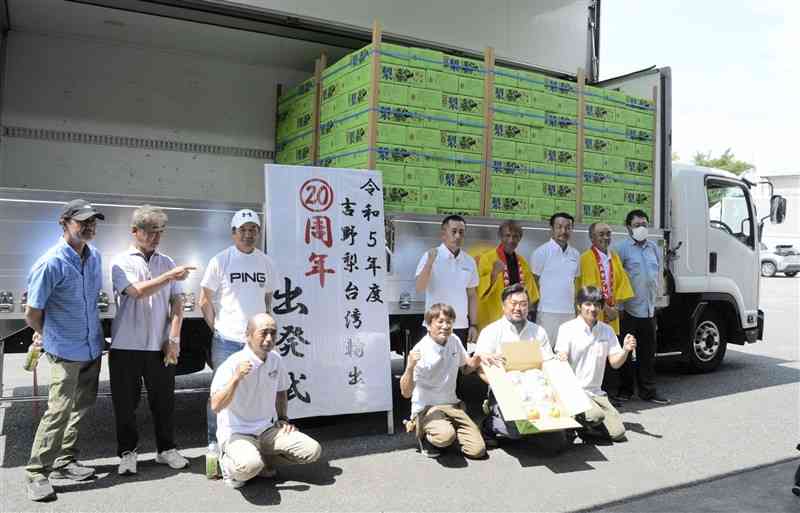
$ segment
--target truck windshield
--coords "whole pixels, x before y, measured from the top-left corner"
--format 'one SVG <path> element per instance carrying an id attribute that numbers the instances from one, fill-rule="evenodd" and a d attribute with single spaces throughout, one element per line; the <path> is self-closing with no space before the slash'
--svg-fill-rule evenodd
<path id="1" fill-rule="evenodd" d="M 722 231 L 746 245 L 753 247 L 755 242 L 750 201 L 742 185 L 722 181 L 708 180 L 706 184 L 708 205 L 708 219 L 711 227 Z"/>

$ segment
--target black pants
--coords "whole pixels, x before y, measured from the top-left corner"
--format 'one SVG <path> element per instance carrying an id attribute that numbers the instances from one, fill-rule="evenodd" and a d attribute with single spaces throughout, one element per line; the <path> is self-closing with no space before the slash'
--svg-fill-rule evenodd
<path id="1" fill-rule="evenodd" d="M 141 399 L 141 386 L 143 380 L 147 393 L 147 397 L 154 423 L 157 450 L 160 452 L 175 448 L 174 437 L 174 407 L 175 365 L 164 367 L 162 351 L 148 351 L 116 350 L 112 349 L 109 353 L 110 381 L 118 444 L 117 453 L 120 457 L 123 452 L 136 450 L 138 443 L 138 434 L 135 412 Z"/>
<path id="2" fill-rule="evenodd" d="M 618 394 L 623 395 L 633 395 L 635 385 L 638 385 L 638 394 L 640 398 L 646 399 L 656 394 L 655 374 L 656 332 L 656 321 L 654 317 L 646 318 L 635 317 L 626 313 L 622 315 L 619 339 L 621 345 L 626 334 L 630 333 L 636 337 L 637 343 L 636 353 L 637 361 L 633 362 L 630 355 L 619 371 L 619 387 Z"/>

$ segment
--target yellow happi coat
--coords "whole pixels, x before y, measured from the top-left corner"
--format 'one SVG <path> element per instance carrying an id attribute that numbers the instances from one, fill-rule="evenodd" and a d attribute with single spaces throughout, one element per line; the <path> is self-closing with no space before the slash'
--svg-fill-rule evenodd
<path id="1" fill-rule="evenodd" d="M 480 281 L 478 287 L 478 329 L 482 330 L 485 326 L 499 319 L 502 315 L 503 311 L 501 297 L 502 291 L 505 287 L 504 277 L 502 273 L 497 276 L 495 282 L 491 285 L 491 274 L 495 263 L 500 259 L 496 248 L 481 254 L 478 258 L 478 272 Z M 527 261 L 518 253 L 516 254 L 521 282 L 529 294 L 529 302 L 533 304 L 539 301 L 539 291 Z"/>
<path id="2" fill-rule="evenodd" d="M 613 282 L 612 293 L 615 306 L 635 296 L 634 292 L 631 284 L 618 255 L 609 249 L 609 253 L 611 256 L 611 266 L 613 270 Z M 593 286 L 602 291 L 603 287 L 599 270 L 594 254 L 591 248 L 581 254 L 580 261 L 580 276 L 578 282 L 578 287 L 589 286 Z M 606 321 L 604 313 L 602 311 L 598 319 L 608 323 L 614 330 L 618 336 L 620 330 L 619 319 L 618 317 L 612 321 Z"/>

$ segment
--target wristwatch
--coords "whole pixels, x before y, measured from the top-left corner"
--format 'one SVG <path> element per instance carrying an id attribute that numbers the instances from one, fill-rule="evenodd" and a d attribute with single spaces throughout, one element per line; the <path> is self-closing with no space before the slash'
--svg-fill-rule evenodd
<path id="1" fill-rule="evenodd" d="M 289 422 L 289 418 L 286 416 L 278 416 L 278 420 L 280 421 Z"/>
<path id="2" fill-rule="evenodd" d="M 180 337 L 169 337 L 169 343 L 176 345 L 180 345 Z"/>

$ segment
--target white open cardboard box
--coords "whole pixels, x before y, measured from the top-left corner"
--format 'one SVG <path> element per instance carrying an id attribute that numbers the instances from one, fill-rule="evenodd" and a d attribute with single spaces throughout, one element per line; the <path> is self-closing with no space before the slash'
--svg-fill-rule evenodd
<path id="1" fill-rule="evenodd" d="M 560 430 L 581 427 L 572 417 L 590 409 L 591 404 L 590 400 L 578 382 L 574 373 L 568 362 L 552 359 L 544 361 L 537 341 L 521 341 L 501 344 L 501 349 L 506 368 L 481 364 L 506 422 L 515 422 L 520 433 L 525 434 Z M 523 371 L 536 368 L 542 370 L 555 392 L 556 404 L 560 411 L 559 417 L 552 417 L 543 412 L 537 421 L 528 421 L 528 415 L 518 391 L 507 375 L 507 371 Z"/>

